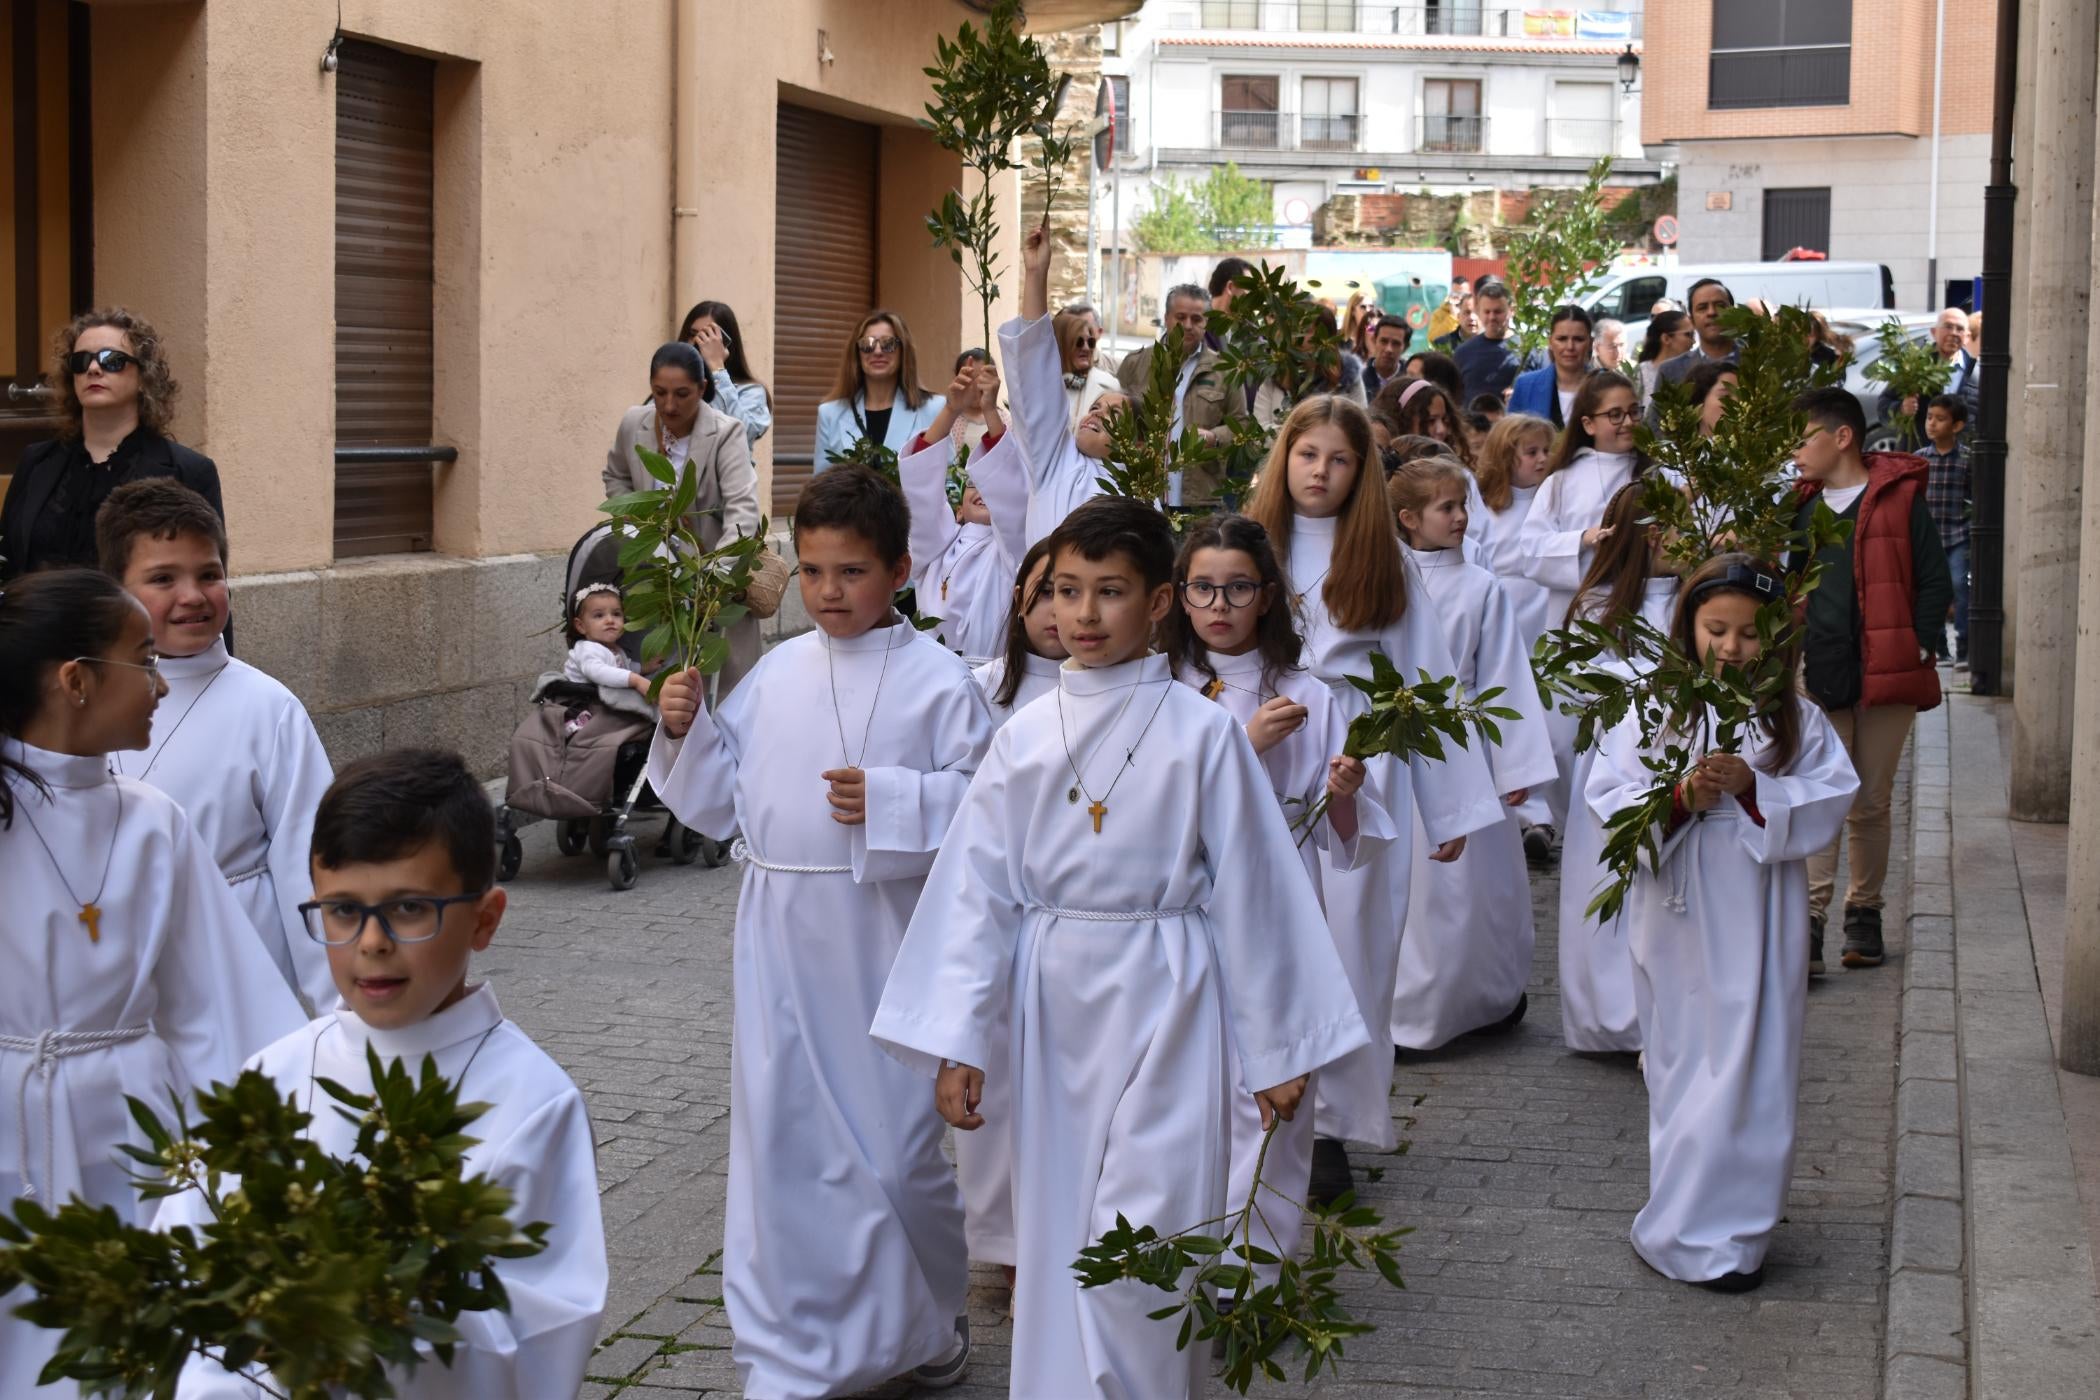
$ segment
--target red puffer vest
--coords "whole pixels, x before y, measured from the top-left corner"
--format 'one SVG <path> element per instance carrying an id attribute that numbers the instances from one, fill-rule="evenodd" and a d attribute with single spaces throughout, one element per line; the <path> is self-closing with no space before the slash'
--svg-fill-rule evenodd
<path id="1" fill-rule="evenodd" d="M 1858 507 L 1851 544 L 1852 566 L 1862 627 L 1863 660 L 1861 706 L 1912 705 L 1922 712 L 1939 706 L 1941 694 L 1935 664 L 1919 660 L 1920 646 L 1914 617 L 1915 575 L 1910 529 L 1913 509 L 1928 480 L 1929 467 L 1921 456 L 1900 452 L 1864 453 L 1869 480 Z M 1803 481 L 1797 486 L 1804 504 L 1824 488 L 1820 481 Z"/>

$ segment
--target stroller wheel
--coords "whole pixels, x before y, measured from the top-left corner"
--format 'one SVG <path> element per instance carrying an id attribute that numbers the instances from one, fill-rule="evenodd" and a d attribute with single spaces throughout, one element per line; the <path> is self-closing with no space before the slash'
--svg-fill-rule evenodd
<path id="1" fill-rule="evenodd" d="M 502 842 L 499 854 L 498 877 L 501 882 L 509 882 L 518 874 L 522 861 L 522 843 L 516 835 L 507 833 Z"/>
<path id="2" fill-rule="evenodd" d="M 727 862 L 729 854 L 729 843 L 721 842 L 702 836 L 702 857 L 709 868 L 718 868 Z"/>
<path id="3" fill-rule="evenodd" d="M 606 871 L 609 882 L 614 889 L 622 891 L 630 889 L 637 883 L 639 868 L 639 858 L 635 849 L 630 843 L 609 848 L 606 857 Z"/>
<path id="4" fill-rule="evenodd" d="M 588 819 L 569 819 L 559 822 L 556 831 L 556 845 L 564 856 L 578 855 L 584 848 L 588 839 L 590 823 Z"/>
<path id="5" fill-rule="evenodd" d="M 612 848 L 613 822 L 611 818 L 602 815 L 591 819 L 587 822 L 588 840 L 589 848 L 594 856 L 606 856 Z"/>
<path id="6" fill-rule="evenodd" d="M 705 835 L 678 824 L 672 848 L 672 861 L 681 866 L 691 865 L 704 854 L 710 844 Z"/>

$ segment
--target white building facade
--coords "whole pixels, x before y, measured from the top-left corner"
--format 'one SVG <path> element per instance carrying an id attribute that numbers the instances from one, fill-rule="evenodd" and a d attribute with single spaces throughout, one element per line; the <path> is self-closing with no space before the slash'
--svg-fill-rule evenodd
<path id="1" fill-rule="evenodd" d="M 1639 97 L 1618 81 L 1619 56 L 1642 43 L 1641 0 L 1600 0 L 1589 10 L 1532 8 L 1482 0 L 1396 5 L 1344 0 L 1151 0 L 1136 18 L 1105 30 L 1104 73 L 1117 88 L 1122 230 L 1149 204 L 1152 191 L 1169 184 L 1191 185 L 1227 162 L 1271 186 L 1274 235 L 1286 246 L 1309 243 L 1313 211 L 1334 194 L 1469 191 L 1579 185 L 1595 158 L 1613 155 L 1619 184 L 1653 183 L 1664 169 L 1642 151 Z"/>

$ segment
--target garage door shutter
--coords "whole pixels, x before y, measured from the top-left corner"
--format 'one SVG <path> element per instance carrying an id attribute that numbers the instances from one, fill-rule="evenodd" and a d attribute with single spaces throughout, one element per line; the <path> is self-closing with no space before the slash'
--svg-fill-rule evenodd
<path id="1" fill-rule="evenodd" d="M 336 163 L 336 439 L 338 447 L 428 447 L 433 432 L 433 61 L 372 44 L 346 39 L 338 54 Z M 338 556 L 426 550 L 432 546 L 434 467 L 427 461 L 338 463 L 335 471 L 335 542 Z"/>
<path id="2" fill-rule="evenodd" d="M 875 305 L 876 219 L 879 152 L 876 127 L 793 105 L 778 106 L 777 142 L 775 396 L 773 515 L 787 515 L 812 472 L 817 405 L 828 396 L 843 348 L 862 316 Z"/>

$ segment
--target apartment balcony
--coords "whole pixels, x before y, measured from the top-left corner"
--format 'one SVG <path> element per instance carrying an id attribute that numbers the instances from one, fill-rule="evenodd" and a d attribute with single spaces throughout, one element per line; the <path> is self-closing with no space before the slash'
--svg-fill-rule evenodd
<path id="1" fill-rule="evenodd" d="M 1614 154 L 1619 124 L 1610 118 L 1549 118 L 1546 123 L 1546 152 L 1549 156 L 1593 159 Z"/>
<path id="2" fill-rule="evenodd" d="M 1221 111 L 1214 113 L 1213 133 L 1217 149 L 1227 152 L 1358 152 L 1363 150 L 1363 119 L 1359 114 L 1315 115 L 1266 111 Z"/>
<path id="3" fill-rule="evenodd" d="M 1444 155 L 1483 153 L 1487 148 L 1488 119 L 1484 116 L 1442 115 L 1425 115 L 1418 118 L 1418 153 Z"/>
<path id="4" fill-rule="evenodd" d="M 1367 0 L 1184 0 L 1168 14 L 1169 31 L 1194 29 L 1240 34 L 1287 35 L 1302 38 L 1321 35 L 1402 38 L 1471 38 L 1604 43 L 1639 42 L 1643 36 L 1643 14 L 1538 5 L 1530 8 L 1491 8 L 1480 2 L 1383 4 Z"/>

